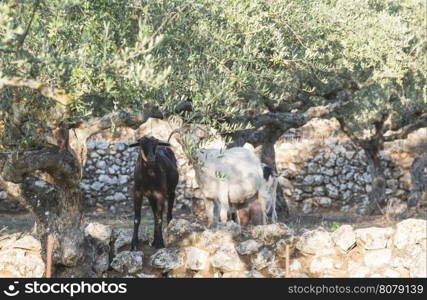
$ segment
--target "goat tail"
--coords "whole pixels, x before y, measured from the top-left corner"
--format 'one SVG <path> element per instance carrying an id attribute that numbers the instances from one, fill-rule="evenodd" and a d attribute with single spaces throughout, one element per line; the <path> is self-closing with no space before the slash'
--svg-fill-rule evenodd
<path id="1" fill-rule="evenodd" d="M 262 225 L 266 225 L 267 223 L 267 210 L 266 206 L 265 197 L 264 193 L 262 191 L 258 190 L 257 194 L 258 202 L 260 203 L 262 210 Z"/>

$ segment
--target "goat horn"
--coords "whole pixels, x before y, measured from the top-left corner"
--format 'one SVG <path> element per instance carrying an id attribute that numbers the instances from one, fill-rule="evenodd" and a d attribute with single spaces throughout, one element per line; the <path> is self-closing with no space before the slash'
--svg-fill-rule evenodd
<path id="1" fill-rule="evenodd" d="M 167 143 L 169 143 L 171 138 L 175 133 L 180 133 L 181 135 L 181 130 L 180 128 L 178 129 L 174 129 L 170 134 L 168 138 Z"/>

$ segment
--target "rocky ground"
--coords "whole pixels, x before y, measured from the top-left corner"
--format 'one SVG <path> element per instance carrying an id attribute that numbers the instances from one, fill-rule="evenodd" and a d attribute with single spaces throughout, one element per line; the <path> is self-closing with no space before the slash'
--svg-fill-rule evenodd
<path id="1" fill-rule="evenodd" d="M 156 277 L 286 277 L 286 251 L 287 245 L 289 250 L 289 277 L 426 277 L 426 263 L 427 223 L 425 219 L 412 218 L 397 222 L 389 221 L 379 217 L 355 225 L 312 217 L 312 219 L 295 217 L 292 222 L 242 228 L 237 224 L 229 222 L 216 228 L 207 228 L 205 222 L 183 213 L 178 213 L 164 233 L 167 248 L 157 250 L 150 247 L 152 236 L 152 220 L 147 217 L 143 220 L 140 232 L 140 251 L 130 253 L 129 249 L 132 233 L 130 218 L 124 217 L 115 219 L 99 216 L 87 220 L 85 232 L 103 243 L 109 251 L 99 255 L 97 270 L 104 277 L 135 277 L 139 278 Z M 44 264 L 40 257 L 40 243 L 29 234 L 17 233 L 7 234 L 0 234 L 0 277 L 41 277 L 44 273 Z"/>

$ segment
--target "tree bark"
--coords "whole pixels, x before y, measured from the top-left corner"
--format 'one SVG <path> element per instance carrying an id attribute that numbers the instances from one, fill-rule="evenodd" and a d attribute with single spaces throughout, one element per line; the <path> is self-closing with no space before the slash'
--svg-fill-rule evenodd
<path id="1" fill-rule="evenodd" d="M 421 200 L 426 201 L 427 199 L 427 179 L 425 171 L 427 167 L 427 153 L 419 157 L 415 158 L 410 169 L 411 179 L 411 187 L 410 196 L 408 199 L 408 207 L 416 207 Z"/>
<path id="2" fill-rule="evenodd" d="M 379 120 L 374 122 L 375 130 L 374 134 L 367 138 L 362 139 L 357 137 L 354 132 L 350 129 L 341 117 L 337 117 L 342 131 L 357 145 L 361 147 L 364 150 L 368 160 L 368 171 L 370 172 L 372 181 L 372 189 L 368 194 L 369 200 L 368 213 L 371 214 L 378 210 L 381 210 L 381 205 L 385 204 L 386 197 L 385 193 L 386 187 L 386 180 L 383 167 L 381 163 L 381 159 L 379 155 L 380 151 L 384 149 L 384 132 L 386 129 L 385 123 L 389 115 L 389 112 L 384 112 Z"/>
<path id="3" fill-rule="evenodd" d="M 378 211 L 385 202 L 386 198 L 385 196 L 386 184 L 386 180 L 383 167 L 381 163 L 381 159 L 379 155 L 379 149 L 377 144 L 362 144 L 362 147 L 364 150 L 368 159 L 368 170 L 370 170 L 371 177 L 372 181 L 372 190 L 368 194 L 369 200 L 368 213 L 373 213 L 374 211 Z"/>

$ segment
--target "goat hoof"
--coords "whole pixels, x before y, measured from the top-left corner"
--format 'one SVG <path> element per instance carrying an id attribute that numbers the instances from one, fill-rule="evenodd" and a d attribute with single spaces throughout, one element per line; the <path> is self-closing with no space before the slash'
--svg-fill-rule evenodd
<path id="1" fill-rule="evenodd" d="M 138 251 L 139 246 L 138 243 L 132 242 L 131 245 L 130 251 Z"/>
<path id="2" fill-rule="evenodd" d="M 155 241 L 152 243 L 152 247 L 156 248 L 157 249 L 163 248 L 165 247 L 163 242 L 162 241 L 158 242 L 159 241 Z"/>
<path id="3" fill-rule="evenodd" d="M 218 222 L 214 222 L 208 225 L 208 229 L 213 230 L 215 230 L 219 228 L 220 227 L 220 223 Z"/>

